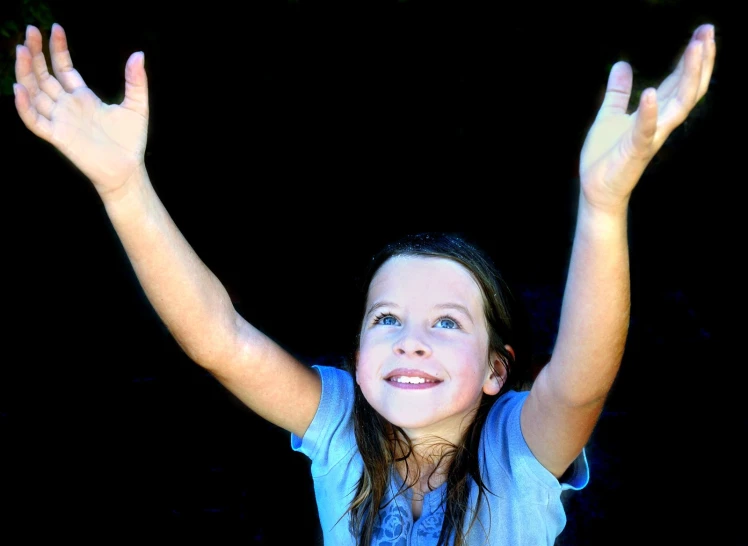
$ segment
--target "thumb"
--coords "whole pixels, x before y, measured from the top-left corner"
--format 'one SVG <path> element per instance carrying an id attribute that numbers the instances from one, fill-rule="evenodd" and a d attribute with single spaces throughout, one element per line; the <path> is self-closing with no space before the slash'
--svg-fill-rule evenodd
<path id="1" fill-rule="evenodd" d="M 600 110 L 600 114 L 626 114 L 630 99 L 633 80 L 632 67 L 624 61 L 619 61 L 613 65 L 609 74 L 604 98 Z"/>
<path id="2" fill-rule="evenodd" d="M 147 78 L 144 66 L 144 52 L 136 52 L 131 55 L 126 63 L 125 72 L 125 97 L 121 104 L 125 108 L 136 112 L 144 116 L 148 115 L 148 97 Z"/>

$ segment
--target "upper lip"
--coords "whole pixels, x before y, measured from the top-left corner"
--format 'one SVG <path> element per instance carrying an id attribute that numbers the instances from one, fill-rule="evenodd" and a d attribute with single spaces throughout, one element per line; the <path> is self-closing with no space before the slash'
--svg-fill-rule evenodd
<path id="1" fill-rule="evenodd" d="M 390 379 L 394 377 L 414 377 L 423 378 L 427 380 L 434 381 L 443 381 L 436 377 L 421 370 L 415 369 L 398 368 L 389 372 L 384 378 L 386 380 Z"/>

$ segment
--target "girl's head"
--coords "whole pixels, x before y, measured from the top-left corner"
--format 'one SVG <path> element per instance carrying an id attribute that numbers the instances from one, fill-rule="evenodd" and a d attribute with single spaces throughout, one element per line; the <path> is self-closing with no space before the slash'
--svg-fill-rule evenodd
<path id="1" fill-rule="evenodd" d="M 405 237 L 386 246 L 373 258 L 363 285 L 366 290 L 365 304 L 358 339 L 354 373 L 362 393 L 372 406 L 390 422 L 405 429 L 420 428 L 449 417 L 450 412 L 457 416 L 464 415 L 468 408 L 477 408 L 484 394 L 491 397 L 526 381 L 524 339 L 517 333 L 514 318 L 516 303 L 502 276 L 486 253 L 463 237 L 453 234 L 423 233 Z"/>
<path id="2" fill-rule="evenodd" d="M 369 287 L 366 309 L 360 334 L 356 368 L 356 381 L 368 403 L 389 422 L 402 428 L 412 440 L 427 434 L 456 441 L 464 424 L 471 422 L 484 394 L 497 395 L 503 385 L 509 365 L 504 363 L 508 358 L 489 348 L 489 338 L 482 295 L 475 278 L 465 267 L 451 259 L 439 257 L 400 255 L 389 259 L 379 268 Z M 504 354 L 513 350 L 506 344 Z"/>
<path id="3" fill-rule="evenodd" d="M 466 514 L 470 478 L 479 485 L 479 500 L 486 491 L 480 476 L 477 453 L 481 429 L 491 407 L 502 391 L 525 386 L 528 378 L 526 328 L 518 327 L 517 320 L 525 317 L 499 271 L 485 252 L 458 234 L 424 233 L 407 236 L 384 247 L 372 260 L 363 283 L 365 303 L 354 357 L 348 366 L 356 379 L 354 410 L 354 430 L 365 468 L 350 508 L 352 530 L 363 544 L 369 544 L 377 510 L 383 501 L 393 463 L 407 461 L 416 441 L 426 436 L 442 440 L 441 459 L 431 469 L 432 473 L 448 460 L 446 510 L 442 536 L 456 535 L 456 544 L 462 544 L 461 533 Z"/>

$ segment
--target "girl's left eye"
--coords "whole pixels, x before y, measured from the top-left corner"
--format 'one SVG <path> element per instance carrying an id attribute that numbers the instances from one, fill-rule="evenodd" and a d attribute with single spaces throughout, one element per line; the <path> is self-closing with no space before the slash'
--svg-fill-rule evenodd
<path id="1" fill-rule="evenodd" d="M 392 315 L 385 313 L 381 313 L 374 317 L 372 323 L 385 326 L 397 326 L 398 322 L 397 318 Z"/>
<path id="2" fill-rule="evenodd" d="M 459 324 L 453 319 L 449 317 L 442 317 L 436 322 L 437 326 L 441 328 L 452 329 L 456 329 L 460 328 Z"/>

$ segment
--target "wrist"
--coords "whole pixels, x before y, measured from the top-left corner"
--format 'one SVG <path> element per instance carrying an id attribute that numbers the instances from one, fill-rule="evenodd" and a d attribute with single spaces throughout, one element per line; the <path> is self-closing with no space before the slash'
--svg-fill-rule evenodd
<path id="1" fill-rule="evenodd" d="M 143 188 L 150 185 L 150 180 L 144 163 L 138 163 L 132 170 L 122 183 L 114 187 L 109 187 L 101 190 L 98 185 L 94 183 L 100 197 L 106 207 L 113 206 L 119 203 L 132 198 L 132 196 L 141 192 Z"/>
<path id="2" fill-rule="evenodd" d="M 148 174 L 144 165 L 139 165 L 120 186 L 99 193 L 109 218 L 116 224 L 123 222 L 128 222 L 139 217 L 143 220 L 143 215 L 148 215 L 154 210 L 152 204 L 158 198 L 151 184 Z"/>
<path id="3" fill-rule="evenodd" d="M 603 206 L 590 202 L 581 194 L 579 199 L 576 224 L 578 229 L 590 233 L 594 233 L 599 236 L 606 237 L 611 236 L 615 237 L 626 236 L 627 232 L 628 204 L 628 200 L 614 206 L 609 205 Z"/>

